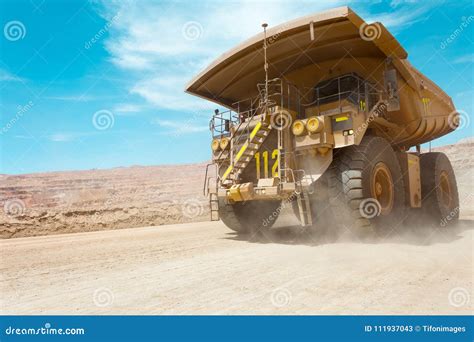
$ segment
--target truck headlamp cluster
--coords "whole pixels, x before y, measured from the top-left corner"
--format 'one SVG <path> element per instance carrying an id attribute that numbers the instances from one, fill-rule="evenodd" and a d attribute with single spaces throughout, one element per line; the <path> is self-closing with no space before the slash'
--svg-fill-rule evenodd
<path id="1" fill-rule="evenodd" d="M 214 139 L 211 144 L 211 148 L 214 152 L 218 150 L 219 150 L 220 146 L 220 143 L 218 139 Z"/>
<path id="2" fill-rule="evenodd" d="M 213 139 L 212 143 L 211 144 L 211 149 L 215 152 L 219 150 L 224 150 L 228 147 L 230 142 L 229 138 L 225 137 L 224 137 L 220 139 Z"/>
<path id="3" fill-rule="evenodd" d="M 321 118 L 317 117 L 312 117 L 307 120 L 306 125 L 308 132 L 313 133 L 319 133 L 323 130 L 324 126 L 323 120 Z"/>
<path id="4" fill-rule="evenodd" d="M 221 150 L 225 150 L 227 147 L 228 145 L 229 147 L 229 142 L 230 142 L 228 138 L 225 137 L 220 140 L 220 146 Z"/>
<path id="5" fill-rule="evenodd" d="M 299 136 L 303 134 L 305 131 L 305 126 L 304 122 L 300 120 L 296 120 L 293 124 L 292 127 L 292 131 L 295 136 Z"/>
<path id="6" fill-rule="evenodd" d="M 307 119 L 301 120 L 297 120 L 293 123 L 292 127 L 292 131 L 295 136 L 300 136 L 306 133 L 307 132 L 310 134 L 319 133 L 323 131 L 324 129 L 324 121 L 322 118 L 314 116 Z"/>

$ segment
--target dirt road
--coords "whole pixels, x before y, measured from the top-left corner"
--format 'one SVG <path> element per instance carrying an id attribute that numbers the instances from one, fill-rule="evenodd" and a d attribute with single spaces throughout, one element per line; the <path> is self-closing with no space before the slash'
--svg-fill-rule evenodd
<path id="1" fill-rule="evenodd" d="M 1 290 L 1 314 L 471 314 L 473 310 L 473 242 L 474 232 L 472 222 L 465 220 L 450 234 L 441 231 L 416 238 L 399 236 L 379 243 L 369 244 L 352 241 L 341 241 L 329 244 L 321 244 L 301 239 L 290 230 L 277 231 L 271 240 L 250 241 L 239 239 L 221 224 L 209 222 L 4 240 L 0 241 Z"/>

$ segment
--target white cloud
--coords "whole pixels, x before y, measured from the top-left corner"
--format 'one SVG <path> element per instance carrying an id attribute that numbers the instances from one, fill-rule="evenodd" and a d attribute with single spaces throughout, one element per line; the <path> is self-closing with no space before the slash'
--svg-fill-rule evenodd
<path id="1" fill-rule="evenodd" d="M 463 63 L 474 63 L 474 54 L 470 54 L 462 56 L 454 60 L 454 63 L 458 64 Z"/>
<path id="2" fill-rule="evenodd" d="M 61 132 L 59 133 L 55 133 L 44 136 L 43 137 L 53 142 L 68 142 L 75 141 L 81 138 L 96 135 L 99 133 L 95 132 Z"/>
<path id="3" fill-rule="evenodd" d="M 472 98 L 472 93 L 473 95 L 474 91 L 473 89 L 470 89 L 465 91 L 459 92 L 454 96 L 458 97 L 462 97 L 469 96 L 469 98 Z"/>
<path id="4" fill-rule="evenodd" d="M 47 139 L 54 142 L 67 142 L 75 140 L 76 136 L 74 134 L 62 133 L 58 133 L 54 134 L 47 136 Z"/>
<path id="5" fill-rule="evenodd" d="M 176 135 L 176 136 L 180 135 L 200 132 L 204 132 L 209 130 L 208 126 L 201 125 L 198 123 L 196 118 L 192 118 L 184 121 L 176 121 L 157 119 L 153 119 L 152 123 L 157 125 L 166 129 L 165 134 L 170 135 Z"/>
<path id="6" fill-rule="evenodd" d="M 28 135 L 15 135 L 14 138 L 28 140 L 34 139 L 34 136 Z"/>
<path id="7" fill-rule="evenodd" d="M 175 76 L 158 76 L 154 78 L 146 78 L 136 83 L 131 89 L 131 93 L 139 95 L 155 106 L 160 108 L 164 108 L 173 110 L 190 111 L 194 112 L 198 111 L 211 110 L 216 106 L 208 102 L 206 102 L 190 96 L 183 96 L 183 89 L 187 79 Z"/>
<path id="8" fill-rule="evenodd" d="M 393 0 L 390 2 L 390 6 L 394 8 L 401 6 L 399 5 L 410 4 L 416 4 L 418 0 Z"/>
<path id="9" fill-rule="evenodd" d="M 385 26 L 393 31 L 393 33 L 403 28 L 409 27 L 417 22 L 427 19 L 431 9 L 436 6 L 437 1 L 431 1 L 420 3 L 409 1 L 397 1 L 391 5 L 400 9 L 384 13 L 379 13 L 372 15 L 363 16 L 364 20 L 369 23 L 374 22 L 380 22 Z M 401 6 L 403 4 L 406 6 Z"/>
<path id="10" fill-rule="evenodd" d="M 0 81 L 7 81 L 22 82 L 23 80 L 23 79 L 5 70 L 1 69 L 0 70 Z"/>
<path id="11" fill-rule="evenodd" d="M 198 106 L 203 106 L 205 101 L 183 93 L 185 84 L 196 74 L 218 56 L 242 41 L 261 31 L 261 23 L 266 22 L 273 26 L 304 15 L 344 5 L 349 2 L 340 0 L 317 2 L 308 0 L 296 1 L 262 1 L 243 0 L 228 2 L 190 2 L 184 3 L 143 1 L 139 2 L 115 1 L 103 1 L 102 15 L 107 19 L 121 13 L 110 29 L 110 37 L 105 42 L 105 47 L 110 54 L 112 63 L 130 74 L 129 92 L 140 96 L 155 107 L 183 111 L 192 111 Z M 379 13 L 372 19 L 365 15 L 371 13 L 359 13 L 368 21 L 381 21 L 391 28 L 405 27 L 418 20 L 422 20 L 432 5 L 428 3 L 414 4 L 410 1 L 393 0 L 392 6 L 397 8 L 389 13 Z M 206 104 L 211 108 L 216 105 Z"/>
<path id="12" fill-rule="evenodd" d="M 198 108 L 206 110 L 216 107 L 212 104 L 184 93 L 185 84 L 197 73 L 219 55 L 238 43 L 261 31 L 261 23 L 266 21 L 273 25 L 322 9 L 339 6 L 344 2 L 337 0 L 322 4 L 304 0 L 305 6 L 284 1 L 272 2 L 245 1 L 227 2 L 189 3 L 186 7 L 175 3 L 135 2 L 114 2 L 104 1 L 102 14 L 106 19 L 121 13 L 110 29 L 110 38 L 104 44 L 111 56 L 111 61 L 117 66 L 133 75 L 129 89 L 130 93 L 139 95 L 155 107 L 183 111 L 194 111 Z"/>
<path id="13" fill-rule="evenodd" d="M 118 115 L 129 115 L 141 112 L 141 111 L 146 108 L 142 105 L 130 103 L 119 103 L 113 108 L 113 112 Z"/>
<path id="14" fill-rule="evenodd" d="M 98 99 L 96 97 L 88 95 L 70 95 L 68 96 L 44 96 L 44 99 L 56 100 L 61 101 L 66 101 L 81 102 L 85 102 Z"/>

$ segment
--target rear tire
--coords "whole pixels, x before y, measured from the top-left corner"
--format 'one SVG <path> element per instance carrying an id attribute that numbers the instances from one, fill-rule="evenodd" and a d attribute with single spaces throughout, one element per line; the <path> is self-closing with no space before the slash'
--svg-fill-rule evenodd
<path id="1" fill-rule="evenodd" d="M 278 217 L 281 206 L 281 201 L 254 201 L 227 203 L 222 197 L 219 201 L 219 216 L 226 226 L 231 229 L 240 234 L 258 233 L 268 230 L 274 223 Z"/>
<path id="2" fill-rule="evenodd" d="M 431 152 L 420 155 L 421 182 L 422 202 L 422 210 L 424 218 L 433 223 L 445 226 L 455 223 L 459 218 L 459 201 L 457 185 L 454 172 L 448 157 L 444 153 L 436 152 Z"/>
<path id="3" fill-rule="evenodd" d="M 359 145 L 354 145 L 340 149 L 335 153 L 333 162 L 328 170 L 328 177 L 330 199 L 334 220 L 342 231 L 349 231 L 360 237 L 367 237 L 375 234 L 379 234 L 386 230 L 387 234 L 401 225 L 406 218 L 405 193 L 402 173 L 397 157 L 390 144 L 384 138 L 373 136 L 366 136 Z"/>

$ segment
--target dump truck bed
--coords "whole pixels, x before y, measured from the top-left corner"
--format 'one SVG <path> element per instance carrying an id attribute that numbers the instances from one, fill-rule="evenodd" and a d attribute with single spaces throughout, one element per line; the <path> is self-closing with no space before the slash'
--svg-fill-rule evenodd
<path id="1" fill-rule="evenodd" d="M 401 45 L 381 23 L 367 24 L 347 6 L 307 16 L 273 27 L 267 31 L 269 78 L 282 77 L 298 87 L 306 102 L 311 102 L 311 89 L 316 84 L 326 79 L 353 72 L 383 88 L 387 58 L 397 70 L 400 101 L 400 109 L 389 113 L 390 126 L 384 127 L 384 134 L 393 144 L 408 147 L 429 141 L 448 133 L 454 129 L 448 122 L 449 115 L 454 111 L 454 106 L 450 97 L 408 62 L 407 53 Z M 265 77 L 263 66 L 263 33 L 251 38 L 217 58 L 211 65 L 195 77 L 186 87 L 187 92 L 201 97 L 231 109 L 234 103 L 257 95 L 256 84 L 262 81 Z"/>

